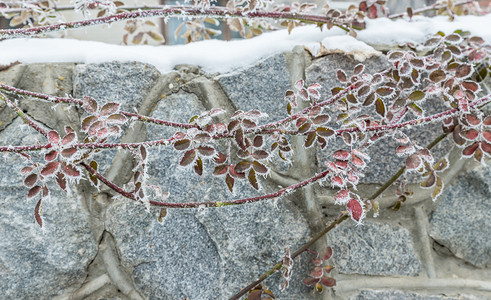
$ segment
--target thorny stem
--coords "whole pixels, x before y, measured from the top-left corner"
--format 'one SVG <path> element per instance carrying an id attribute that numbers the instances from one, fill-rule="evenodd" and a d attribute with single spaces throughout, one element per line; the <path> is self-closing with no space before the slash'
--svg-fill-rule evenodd
<path id="1" fill-rule="evenodd" d="M 17 107 L 15 103 L 11 101 L 2 93 L 0 93 L 0 99 L 2 99 L 7 105 L 8 106 L 15 111 L 17 115 L 23 119 L 23 121 L 40 133 L 44 136 L 47 136 L 47 132 L 38 125 L 33 121 L 21 110 Z"/>
<path id="2" fill-rule="evenodd" d="M 325 177 L 331 171 L 326 170 L 310 178 L 274 192 L 260 196 L 227 201 L 189 202 L 191 203 L 175 203 L 161 202 L 150 200 L 149 203 L 153 206 L 169 208 L 195 208 L 216 207 L 220 207 L 232 205 L 238 205 L 256 202 L 264 200 L 277 198 L 317 181 Z M 82 162 L 81 165 L 90 173 L 95 176 L 105 184 L 112 189 L 123 196 L 132 200 L 137 200 L 133 193 L 126 192 L 99 173 L 88 165 Z"/>
<path id="3" fill-rule="evenodd" d="M 413 10 L 413 15 L 429 11 L 436 10 L 447 7 L 447 4 L 440 4 L 436 3 L 433 5 L 428 6 L 415 10 Z M 390 19 L 394 19 L 404 17 L 408 15 L 406 11 L 405 13 L 401 13 L 390 15 L 387 17 Z M 475 0 L 467 0 L 463 1 L 457 2 L 452 5 L 457 6 L 458 6 L 476 2 Z"/>
<path id="4" fill-rule="evenodd" d="M 456 108 L 452 109 L 423 118 L 395 124 L 367 127 L 362 131 L 367 132 L 383 132 L 415 125 L 422 125 L 446 117 L 454 116 L 461 111 Z M 82 143 L 74 144 L 72 147 L 79 149 L 125 148 L 126 149 L 138 147 L 142 145 L 147 146 L 168 145 L 172 143 L 174 138 L 151 141 L 132 143 Z M 0 146 L 0 151 L 5 152 L 11 152 L 34 151 L 52 148 L 50 143 L 45 145 L 11 146 Z M 299 135 L 298 131 L 292 130 L 288 131 L 280 129 L 265 129 L 257 132 L 251 131 L 257 134 L 261 134 L 282 133 L 292 135 Z M 471 108 L 491 102 L 491 95 L 487 95 L 469 104 Z M 352 132 L 361 131 L 360 127 L 352 127 L 335 130 L 335 135 L 340 135 L 344 132 Z M 229 133 L 213 136 L 213 139 L 231 138 L 233 136 Z M 29 125 L 45 135 L 41 130 L 33 121 L 29 120 Z M 279 123 L 284 121 L 285 119 L 280 121 L 271 123 L 264 125 L 275 126 Z M 319 105 L 326 102 L 332 103 L 334 97 L 329 100 L 317 104 Z M 163 125 L 166 121 L 153 119 Z M 299 113 L 307 113 L 310 107 L 305 110 Z M 298 114 L 290 117 L 293 121 Z M 140 116 L 142 120 L 150 117 Z M 17 112 L 23 114 L 22 111 L 18 110 Z M 404 116 L 401 113 L 399 117 Z M 180 124 L 183 125 L 191 125 L 189 124 Z M 309 134 L 307 131 L 304 135 Z M 0 82 L 0 89 L 2 84 Z M 251 133 L 246 131 L 245 133 Z"/>
<path id="5" fill-rule="evenodd" d="M 350 217 L 346 214 L 341 214 L 324 229 L 309 241 L 292 254 L 290 258 L 294 259 L 302 253 L 307 249 L 311 247 L 314 243 L 341 223 Z M 283 266 L 283 262 L 281 261 L 275 265 L 268 271 L 263 274 L 255 281 L 239 291 L 239 292 L 230 298 L 230 300 L 237 300 L 242 296 L 279 270 Z M 406 168 L 404 165 L 398 172 L 394 175 L 382 186 L 371 196 L 366 201 L 373 201 L 379 196 L 396 181 L 399 177 L 403 175 Z M 446 137 L 450 133 L 444 133 L 439 136 L 429 144 L 427 146 L 428 149 L 431 149 Z"/>
<path id="6" fill-rule="evenodd" d="M 46 94 L 40 93 L 19 89 L 15 87 L 4 84 L 0 82 L 0 89 L 6 90 L 12 92 L 16 94 L 29 96 L 45 100 L 56 103 L 61 103 L 76 104 L 82 106 L 83 104 L 83 100 L 69 97 L 59 97 Z M 172 122 L 158 119 L 129 112 L 121 111 L 119 113 L 129 117 L 133 117 L 145 122 L 168 126 L 170 127 L 183 128 L 189 129 L 190 128 L 199 128 L 199 126 L 192 124 Z"/>
<path id="7" fill-rule="evenodd" d="M 319 15 L 303 14 L 287 12 L 276 12 L 254 11 L 249 12 L 237 10 L 232 10 L 221 7 L 199 8 L 191 6 L 169 6 L 161 9 L 149 10 L 141 10 L 86 20 L 76 21 L 36 27 L 16 29 L 6 29 L 0 30 L 0 39 L 7 39 L 32 36 L 58 31 L 77 28 L 111 23 L 119 21 L 142 18 L 157 17 L 178 17 L 194 17 L 203 16 L 219 18 L 225 18 L 244 17 L 254 19 L 263 19 L 268 18 L 272 19 L 293 20 L 309 23 L 323 24 L 328 22 L 335 23 L 335 20 L 323 15 Z"/>

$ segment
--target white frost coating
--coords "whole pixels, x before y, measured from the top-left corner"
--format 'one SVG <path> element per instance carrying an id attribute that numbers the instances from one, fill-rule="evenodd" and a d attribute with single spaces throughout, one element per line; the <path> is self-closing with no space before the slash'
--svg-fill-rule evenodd
<path id="1" fill-rule="evenodd" d="M 253 64 L 259 60 L 277 53 L 290 50 L 297 45 L 304 45 L 313 50 L 320 49 L 320 41 L 330 51 L 342 51 L 356 55 L 360 58 L 373 55 L 376 51 L 366 44 L 375 45 L 379 44 L 391 45 L 407 42 L 421 43 L 429 36 L 440 30 L 448 34 L 457 29 L 469 30 L 473 35 L 481 36 L 487 43 L 491 43 L 491 14 L 484 16 L 457 16 L 454 22 L 450 22 L 447 17 L 428 18 L 415 16 L 412 21 L 401 19 L 394 21 L 383 18 L 367 21 L 367 30 L 359 31 L 356 39 L 347 36 L 343 30 L 336 28 L 321 31 L 315 26 L 306 26 L 294 28 L 290 35 L 284 30 L 267 33 L 249 40 L 239 40 L 229 41 L 211 40 L 198 42 L 185 45 L 163 46 L 122 46 L 90 41 L 84 41 L 64 39 L 17 39 L 0 41 L 0 64 L 7 64 L 17 61 L 25 63 L 75 62 L 80 63 L 98 63 L 112 61 L 137 61 L 154 65 L 161 73 L 166 73 L 172 70 L 175 65 L 182 64 L 192 64 L 201 66 L 205 72 L 212 73 L 218 72 L 224 73 Z"/>

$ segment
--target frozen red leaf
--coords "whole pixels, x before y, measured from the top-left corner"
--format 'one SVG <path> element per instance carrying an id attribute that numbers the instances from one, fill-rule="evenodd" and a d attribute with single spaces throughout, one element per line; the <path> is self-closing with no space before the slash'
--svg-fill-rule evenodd
<path id="1" fill-rule="evenodd" d="M 247 170 L 251 167 L 252 163 L 248 161 L 242 161 L 238 163 L 237 163 L 235 167 L 235 170 L 238 172 L 243 172 Z"/>
<path id="2" fill-rule="evenodd" d="M 200 176 L 203 174 L 203 163 L 200 157 L 199 156 L 196 160 L 194 165 L 193 168 L 196 174 Z"/>
<path id="3" fill-rule="evenodd" d="M 303 281 L 305 285 L 310 286 L 316 284 L 321 279 L 310 277 L 308 277 L 303 280 Z"/>
<path id="4" fill-rule="evenodd" d="M 202 146 L 197 147 L 198 152 L 203 155 L 206 156 L 213 156 L 215 153 L 215 149 L 213 147 L 204 145 L 200 145 Z"/>
<path id="5" fill-rule="evenodd" d="M 249 183 L 257 190 L 259 190 L 259 187 L 256 175 L 254 169 L 250 169 L 248 176 Z"/>
<path id="6" fill-rule="evenodd" d="M 246 149 L 246 145 L 245 145 L 243 129 L 240 126 L 234 133 L 234 137 L 235 141 L 239 147 L 243 150 L 244 150 Z"/>
<path id="7" fill-rule="evenodd" d="M 24 183 L 26 187 L 31 187 L 35 185 L 38 179 L 38 175 L 36 174 L 30 174 L 25 178 Z"/>
<path id="8" fill-rule="evenodd" d="M 303 88 L 304 86 L 304 81 L 302 79 L 298 80 L 296 83 L 295 81 L 295 85 L 294 85 L 297 90 L 299 90 Z"/>
<path id="9" fill-rule="evenodd" d="M 472 69 L 471 65 L 467 64 L 461 64 L 457 69 L 455 76 L 459 78 L 467 77 L 470 73 L 471 73 Z"/>
<path id="10" fill-rule="evenodd" d="M 385 105 L 383 101 L 379 98 L 377 98 L 376 102 L 375 100 L 375 105 L 376 111 L 380 116 L 385 117 L 386 111 Z"/>
<path id="11" fill-rule="evenodd" d="M 298 133 L 306 133 L 311 127 L 311 123 L 309 122 L 305 122 L 303 125 L 298 128 Z"/>
<path id="12" fill-rule="evenodd" d="M 397 154 L 402 155 L 406 154 L 410 154 L 414 153 L 415 149 L 414 146 L 410 145 L 401 145 L 397 147 L 396 152 Z"/>
<path id="13" fill-rule="evenodd" d="M 58 171 L 58 170 L 60 163 L 56 161 L 51 162 L 47 163 L 41 171 L 41 175 L 46 176 L 52 175 L 53 174 Z"/>
<path id="14" fill-rule="evenodd" d="M 107 104 L 103 105 L 100 111 L 100 115 L 103 116 L 107 116 L 113 114 L 117 112 L 119 108 L 119 104 L 117 103 L 111 102 L 109 103 L 105 103 Z"/>
<path id="15" fill-rule="evenodd" d="M 90 97 L 84 97 L 82 106 L 84 110 L 91 114 L 95 114 L 97 112 L 98 106 L 97 102 L 92 98 Z"/>
<path id="16" fill-rule="evenodd" d="M 362 204 L 357 200 L 355 199 L 350 199 L 347 204 L 346 206 L 349 213 L 352 219 L 357 222 L 360 222 L 363 216 L 364 212 Z"/>
<path id="17" fill-rule="evenodd" d="M 462 131 L 461 134 L 465 139 L 470 140 L 474 140 L 478 137 L 479 133 L 477 130 L 473 129 L 468 129 L 470 130 Z"/>
<path id="18" fill-rule="evenodd" d="M 82 129 L 83 131 L 87 131 L 90 126 L 96 121 L 97 121 L 97 117 L 95 116 L 89 116 L 85 118 L 84 119 L 82 122 Z"/>
<path id="19" fill-rule="evenodd" d="M 233 193 L 234 179 L 228 174 L 227 173 L 225 180 L 225 181 L 230 192 Z"/>
<path id="20" fill-rule="evenodd" d="M 27 196 L 29 199 L 34 197 L 38 195 L 41 191 L 42 190 L 41 186 L 36 186 L 32 187 L 29 191 Z"/>
<path id="21" fill-rule="evenodd" d="M 481 120 L 477 115 L 473 114 L 466 114 L 465 117 L 465 119 L 470 126 L 477 126 L 481 124 Z"/>
<path id="22" fill-rule="evenodd" d="M 336 284 L 336 280 L 333 278 L 325 276 L 324 275 L 321 279 L 321 282 L 324 286 L 329 287 L 334 287 Z"/>
<path id="23" fill-rule="evenodd" d="M 43 220 L 41 215 L 42 213 L 42 199 L 40 199 L 37 203 L 34 210 L 35 219 L 36 221 L 39 225 L 41 228 L 43 225 Z"/>
<path id="24" fill-rule="evenodd" d="M 222 175 L 226 173 L 227 173 L 228 167 L 228 165 L 219 165 L 215 167 L 213 174 L 216 175 Z"/>
<path id="25" fill-rule="evenodd" d="M 464 81 L 462 84 L 464 87 L 465 88 L 474 92 L 475 92 L 479 89 L 479 85 L 475 82 L 471 81 Z"/>
<path id="26" fill-rule="evenodd" d="M 267 173 L 269 169 L 264 165 L 258 162 L 259 161 L 254 161 L 253 163 L 253 167 L 256 172 L 261 174 L 265 174 Z"/>
<path id="27" fill-rule="evenodd" d="M 195 159 L 197 155 L 195 149 L 191 149 L 191 150 L 186 151 L 180 161 L 180 165 L 183 166 L 187 166 L 191 164 Z"/>
<path id="28" fill-rule="evenodd" d="M 195 141 L 201 143 L 205 143 L 209 142 L 212 138 L 211 137 L 208 133 L 203 132 L 203 133 L 196 134 L 193 139 Z"/>
<path id="29" fill-rule="evenodd" d="M 80 176 L 80 172 L 75 166 L 70 164 L 62 163 L 61 166 L 62 170 L 67 176 L 74 177 L 78 177 Z"/>
<path id="30" fill-rule="evenodd" d="M 483 137 L 486 141 L 491 143 L 491 131 L 484 131 L 481 133 Z"/>
<path id="31" fill-rule="evenodd" d="M 333 158 L 340 160 L 348 160 L 350 157 L 350 153 L 348 151 L 344 150 L 336 150 L 332 155 Z"/>
<path id="32" fill-rule="evenodd" d="M 36 168 L 33 166 L 29 166 L 22 168 L 20 172 L 23 175 L 25 175 L 30 173 Z"/>
<path id="33" fill-rule="evenodd" d="M 388 55 L 388 59 L 391 61 L 395 61 L 399 60 L 404 56 L 403 52 L 399 51 L 391 51 Z"/>
<path id="34" fill-rule="evenodd" d="M 268 152 L 267 152 L 263 150 L 257 150 L 252 153 L 252 157 L 257 160 L 260 160 L 268 158 L 269 156 Z"/>
<path id="35" fill-rule="evenodd" d="M 182 151 L 187 149 L 191 145 L 191 141 L 188 139 L 181 139 L 183 140 L 179 140 L 174 143 L 174 148 L 179 151 Z"/>
<path id="36" fill-rule="evenodd" d="M 87 131 L 90 136 L 93 136 L 97 134 L 98 130 L 102 128 L 104 124 L 103 121 L 96 121 L 89 127 Z"/>
<path id="37" fill-rule="evenodd" d="M 124 124 L 126 121 L 127 120 L 125 116 L 120 114 L 111 114 L 106 120 L 107 124 Z"/>
<path id="38" fill-rule="evenodd" d="M 329 122 L 330 118 L 330 116 L 326 114 L 322 114 L 317 116 L 312 120 L 315 125 L 321 125 L 326 123 Z"/>
<path id="39" fill-rule="evenodd" d="M 339 176 L 333 176 L 331 179 L 331 183 L 333 186 L 342 187 L 344 186 L 344 180 Z"/>
<path id="40" fill-rule="evenodd" d="M 60 140 L 60 137 L 57 131 L 52 130 L 47 133 L 47 137 L 50 143 L 54 144 L 58 144 Z"/>
<path id="41" fill-rule="evenodd" d="M 56 179 L 59 186 L 62 190 L 66 191 L 66 180 L 64 174 L 60 172 L 59 171 L 56 175 Z"/>
<path id="42" fill-rule="evenodd" d="M 331 258 L 331 257 L 333 253 L 333 251 L 331 247 L 327 247 L 324 252 L 322 258 L 325 261 Z"/>
<path id="43" fill-rule="evenodd" d="M 305 140 L 304 145 L 307 148 L 311 147 L 313 144 L 315 140 L 316 136 L 316 132 L 314 130 L 313 132 L 309 132 Z"/>
<path id="44" fill-rule="evenodd" d="M 488 155 L 491 155 L 491 143 L 489 143 L 485 141 L 484 141 L 480 143 L 480 146 L 483 152 L 484 152 Z"/>
<path id="45" fill-rule="evenodd" d="M 322 127 L 320 127 L 316 129 L 316 133 L 322 137 L 327 138 L 333 136 L 335 133 L 335 131 L 330 128 Z"/>
<path id="46" fill-rule="evenodd" d="M 318 278 L 322 277 L 323 273 L 323 268 L 319 266 L 316 267 L 312 270 L 311 271 L 308 275 L 314 278 Z"/>
<path id="47" fill-rule="evenodd" d="M 73 156 L 77 151 L 77 149 L 75 148 L 69 148 L 65 149 L 61 151 L 61 155 L 66 158 L 69 158 Z"/>
<path id="48" fill-rule="evenodd" d="M 439 69 L 434 71 L 429 75 L 430 80 L 434 82 L 435 83 L 439 82 L 446 79 L 446 75 L 444 71 Z"/>
<path id="49" fill-rule="evenodd" d="M 347 76 L 345 72 L 343 70 L 339 69 L 337 71 L 337 78 L 339 81 L 344 83 L 347 82 Z"/>
<path id="50" fill-rule="evenodd" d="M 263 137 L 261 135 L 257 135 L 256 137 L 255 135 L 253 142 L 253 146 L 257 148 L 261 147 L 263 144 Z"/>
<path id="51" fill-rule="evenodd" d="M 462 151 L 462 153 L 464 157 L 468 157 L 472 156 L 478 147 L 479 146 L 479 142 L 476 142 L 467 147 Z"/>
<path id="52" fill-rule="evenodd" d="M 351 162 L 355 167 L 359 168 L 363 168 L 367 165 L 366 164 L 360 157 L 353 155 L 352 156 Z"/>
<path id="53" fill-rule="evenodd" d="M 394 90 L 394 88 L 388 87 L 381 87 L 376 90 L 376 93 L 381 96 L 389 96 L 393 94 Z"/>
<path id="54" fill-rule="evenodd" d="M 436 179 L 437 177 L 435 173 L 431 173 L 426 180 L 425 180 L 421 183 L 421 187 L 426 188 L 430 188 L 434 186 L 436 182 Z"/>
<path id="55" fill-rule="evenodd" d="M 417 154 L 411 154 L 406 160 L 406 166 L 409 170 L 413 170 L 417 169 L 421 166 L 422 162 L 422 161 L 419 155 Z"/>
<path id="56" fill-rule="evenodd" d="M 354 75 L 358 75 L 362 73 L 364 71 L 365 67 L 363 64 L 359 64 L 355 66 L 354 71 Z"/>
<path id="57" fill-rule="evenodd" d="M 246 119 L 245 118 L 242 122 L 243 127 L 248 129 L 255 128 L 257 126 L 256 122 Z"/>
<path id="58" fill-rule="evenodd" d="M 58 151 L 54 150 L 51 151 L 46 154 L 45 155 L 44 160 L 45 158 L 45 161 L 49 162 L 55 160 L 58 156 Z"/>
<path id="59" fill-rule="evenodd" d="M 425 96 L 425 93 L 421 91 L 417 90 L 419 91 L 415 91 L 411 93 L 408 97 L 410 100 L 414 101 L 418 101 L 422 100 Z"/>
<path id="60" fill-rule="evenodd" d="M 213 161 L 218 164 L 221 164 L 225 162 L 227 158 L 227 156 L 221 152 L 219 152 L 214 156 Z"/>

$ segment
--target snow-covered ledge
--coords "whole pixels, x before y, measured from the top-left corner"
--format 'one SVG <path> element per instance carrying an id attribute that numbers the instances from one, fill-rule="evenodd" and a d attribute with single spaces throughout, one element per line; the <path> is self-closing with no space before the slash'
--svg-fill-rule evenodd
<path id="1" fill-rule="evenodd" d="M 0 190 L 2 209 L 0 213 L 0 293 L 7 299 L 37 298 L 78 299 L 118 298 L 125 299 L 225 299 L 255 279 L 283 256 L 285 248 L 296 249 L 333 216 L 333 190 L 316 186 L 309 187 L 279 201 L 202 210 L 170 210 L 162 225 L 157 221 L 158 209 L 147 213 L 141 206 L 123 199 L 114 199 L 109 190 L 98 191 L 83 182 L 67 195 L 54 189 L 51 199 L 44 204 L 45 229 L 40 230 L 33 218 L 34 201 L 26 201 L 22 175 L 17 172 L 22 161 L 10 154 L 0 166 Z M 182 46 L 117 46 L 94 42 L 54 39 L 15 39 L 0 42 L 0 65 L 21 62 L 0 72 L 0 81 L 23 89 L 57 95 L 91 96 L 101 101 L 119 101 L 124 109 L 168 120 L 185 122 L 207 108 L 219 106 L 228 110 L 260 108 L 274 120 L 286 115 L 284 93 L 298 79 L 322 84 L 325 96 L 336 83 L 335 69 L 342 67 L 349 73 L 361 60 L 372 73 L 388 64 L 379 52 L 404 42 L 419 42 L 439 30 L 449 33 L 457 29 L 468 30 L 491 43 L 491 17 L 458 17 L 454 23 L 442 18 L 391 21 L 382 19 L 370 21 L 356 39 L 336 30 L 322 32 L 314 27 L 295 28 L 290 36 L 284 31 L 269 33 L 253 39 L 228 42 L 208 41 Z M 336 296 L 342 299 L 430 298 L 463 297 L 490 297 L 490 217 L 489 201 L 491 197 L 490 168 L 466 164 L 450 151 L 449 157 L 453 168 L 442 176 L 447 189 L 435 206 L 426 193 L 412 185 L 415 194 L 398 213 L 385 209 L 394 202 L 393 192 L 388 192 L 379 200 L 383 211 L 377 219 L 367 218 L 363 227 L 347 223 L 333 230 L 322 243 L 334 248 L 333 264 L 338 285 Z M 152 148 L 149 152 L 150 180 L 169 191 L 172 202 L 203 200 L 225 201 L 230 197 L 222 181 L 212 177 L 208 169 L 202 178 L 176 167 L 178 158 L 174 150 Z M 264 191 L 273 190 L 317 173 L 323 167 L 313 164 L 331 153 L 311 150 L 297 153 L 292 166 L 281 164 L 272 165 L 273 171 L 263 185 Z M 59 129 L 80 117 L 77 109 L 24 99 L 18 102 L 23 110 L 44 125 Z M 376 149 L 361 188 L 371 191 L 387 180 L 402 161 L 392 154 L 396 145 L 388 142 Z M 313 296 L 312 289 L 301 283 L 309 271 L 311 255 L 306 253 L 295 265 L 288 291 L 278 292 L 280 276 L 273 276 L 265 282 L 279 299 L 310 299 L 330 296 Z M 4 106 L 0 106 L 0 144 L 33 144 L 43 138 L 22 125 L 22 121 Z M 115 182 L 121 185 L 130 173 L 126 154 L 106 151 L 98 155 L 99 169 Z M 137 125 L 125 131 L 125 139 L 135 141 L 159 139 L 172 133 L 160 127 Z M 425 142 L 439 133 L 440 128 L 429 126 L 411 134 Z M 237 194 L 243 196 L 258 195 L 253 189 L 244 185 L 237 187 Z M 447 154 L 450 143 L 444 143 L 434 150 L 437 157 Z M 467 215 L 454 208 L 466 207 Z M 458 184 L 450 185 L 455 177 Z"/>

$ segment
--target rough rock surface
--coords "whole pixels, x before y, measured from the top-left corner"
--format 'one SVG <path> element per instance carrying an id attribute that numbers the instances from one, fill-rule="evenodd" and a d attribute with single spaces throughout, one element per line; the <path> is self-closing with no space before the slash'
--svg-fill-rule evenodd
<path id="1" fill-rule="evenodd" d="M 270 121 L 282 119 L 287 116 L 286 109 L 287 102 L 284 99 L 285 93 L 290 87 L 290 80 L 285 57 L 283 54 L 278 54 L 265 59 L 253 66 L 229 73 L 217 76 L 216 79 L 220 84 L 225 92 L 235 105 L 237 109 L 246 111 L 254 109 L 258 109 L 268 114 Z"/>
<path id="2" fill-rule="evenodd" d="M 474 265 L 482 268 L 491 265 L 491 241 L 488 236 L 491 236 L 491 225 L 490 221 L 491 215 L 491 184 L 490 180 L 491 176 L 491 168 L 489 167 L 480 167 L 458 177 L 453 185 L 447 187 L 442 196 L 437 208 L 432 214 L 430 222 L 430 234 L 433 239 L 440 244 L 445 246 L 456 256 Z"/>
<path id="3" fill-rule="evenodd" d="M 86 268 L 96 253 L 96 245 L 87 218 L 87 214 L 81 204 L 75 188 L 72 194 L 67 194 L 53 185 L 50 199 L 43 202 L 43 216 L 46 228 L 40 228 L 34 218 L 34 208 L 38 199 L 26 199 L 28 190 L 23 184 L 24 177 L 20 173 L 20 167 L 26 165 L 20 157 L 9 153 L 0 166 L 0 189 L 2 193 L 0 216 L 0 280 L 0 289 L 3 299 L 46 299 L 62 293 L 69 287 L 81 285 L 86 278 Z M 0 133 L 0 139 L 3 143 L 8 142 L 14 145 L 27 144 L 34 144 L 37 139 L 42 140 L 41 136 L 29 128 L 24 127 L 25 133 L 19 136 L 19 132 L 22 122 L 18 117 L 13 123 Z"/>
<path id="4" fill-rule="evenodd" d="M 160 75 L 154 66 L 136 62 L 129 63 L 115 62 L 110 63 L 92 64 L 87 64 L 77 65 L 75 69 L 73 82 L 74 86 L 74 96 L 78 98 L 85 96 L 89 96 L 95 98 L 101 105 L 108 101 L 117 102 L 122 104 L 122 109 L 133 112 L 133 108 L 137 108 L 145 96 L 155 84 Z"/>
<path id="5" fill-rule="evenodd" d="M 352 222 L 344 223 L 332 231 L 328 236 L 328 240 L 331 244 L 333 249 L 333 264 L 341 273 L 350 274 L 381 275 L 397 275 L 414 276 L 418 275 L 421 270 L 421 265 L 413 247 L 413 243 L 410 235 L 407 229 L 385 223 L 378 223 L 367 221 L 359 227 Z"/>

